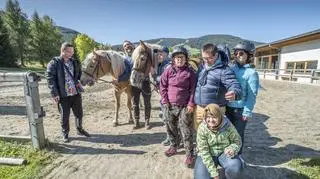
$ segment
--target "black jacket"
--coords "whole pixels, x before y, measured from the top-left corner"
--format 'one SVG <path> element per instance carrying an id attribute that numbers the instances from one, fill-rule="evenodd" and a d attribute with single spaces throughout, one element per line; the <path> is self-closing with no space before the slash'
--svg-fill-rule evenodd
<path id="1" fill-rule="evenodd" d="M 67 97 L 67 94 L 65 90 L 65 80 L 64 63 L 62 57 L 55 57 L 48 63 L 47 70 L 47 76 L 48 86 L 50 90 L 52 97 L 58 96 L 61 98 Z M 75 84 L 81 77 L 81 63 L 77 60 L 71 58 L 70 60 L 73 62 L 74 68 L 74 74 Z"/>

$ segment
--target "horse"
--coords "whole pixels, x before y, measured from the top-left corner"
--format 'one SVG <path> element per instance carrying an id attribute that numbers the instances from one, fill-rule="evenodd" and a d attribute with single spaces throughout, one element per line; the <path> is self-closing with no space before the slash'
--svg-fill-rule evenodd
<path id="1" fill-rule="evenodd" d="M 119 77 L 126 69 L 125 61 L 126 57 L 122 55 L 118 52 L 113 50 L 93 50 L 93 52 L 89 53 L 86 57 L 82 65 L 82 73 L 80 82 L 84 85 L 87 85 L 91 86 L 102 77 L 108 74 L 112 76 L 113 80 L 119 79 Z M 118 116 L 119 116 L 120 100 L 121 95 L 124 91 L 127 96 L 127 106 L 129 113 L 129 124 L 133 124 L 132 109 L 131 99 L 132 99 L 130 82 L 129 83 L 129 79 L 125 81 L 115 82 L 108 82 L 112 84 L 114 89 L 115 105 L 115 114 L 113 122 L 113 126 L 115 127 L 119 125 Z"/>
<path id="2" fill-rule="evenodd" d="M 130 78 L 130 83 L 132 86 L 133 106 L 135 122 L 134 130 L 140 127 L 139 121 L 140 115 L 139 102 L 141 92 L 144 100 L 145 114 L 145 126 L 148 130 L 150 127 L 150 122 L 149 124 L 151 107 L 150 100 L 152 91 L 151 90 L 150 84 L 152 84 L 150 80 L 150 73 L 157 68 L 158 60 L 157 53 L 161 48 L 161 46 L 156 44 L 150 44 L 140 41 L 140 43 L 134 50 L 132 54 L 133 67 Z"/>

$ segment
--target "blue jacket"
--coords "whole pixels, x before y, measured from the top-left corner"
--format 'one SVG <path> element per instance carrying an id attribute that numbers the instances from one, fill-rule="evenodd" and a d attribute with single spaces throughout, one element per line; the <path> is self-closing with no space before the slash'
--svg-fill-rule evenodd
<path id="1" fill-rule="evenodd" d="M 256 102 L 256 97 L 258 93 L 259 86 L 259 76 L 255 69 L 250 67 L 250 65 L 248 64 L 241 66 L 237 63 L 229 66 L 235 72 L 236 76 L 237 79 L 240 84 L 242 89 L 241 100 L 230 102 L 227 105 L 231 107 L 238 108 L 243 108 L 243 116 L 252 117 L 252 111 Z"/>
<path id="2" fill-rule="evenodd" d="M 153 77 L 157 84 L 161 83 L 160 82 L 160 79 L 161 75 L 165 70 L 168 65 L 170 65 L 171 61 L 171 60 L 172 59 L 168 58 L 166 59 L 161 63 L 159 63 L 156 74 L 155 73 Z"/>
<path id="3" fill-rule="evenodd" d="M 125 69 L 123 73 L 119 76 L 118 81 L 128 81 L 130 77 L 132 69 L 132 62 L 130 57 L 129 57 L 127 58 L 126 58 L 124 62 L 125 64 Z"/>
<path id="4" fill-rule="evenodd" d="M 213 66 L 208 69 L 205 69 L 204 65 L 200 65 L 198 72 L 198 80 L 195 95 L 195 104 L 205 106 L 212 103 L 217 104 L 220 106 L 224 106 L 227 104 L 227 100 L 225 98 L 225 93 L 228 91 L 234 91 L 236 95 L 236 98 L 239 98 L 241 94 L 241 88 L 237 80 L 233 71 L 224 63 L 224 59 L 221 59 L 221 57 L 219 54 L 219 58 Z"/>

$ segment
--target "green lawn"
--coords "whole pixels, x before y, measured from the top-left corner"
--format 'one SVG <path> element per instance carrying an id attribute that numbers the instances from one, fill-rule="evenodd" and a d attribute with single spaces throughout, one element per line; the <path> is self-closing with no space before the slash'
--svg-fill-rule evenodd
<path id="1" fill-rule="evenodd" d="M 23 158 L 27 160 L 27 164 L 25 165 L 18 166 L 0 165 L 0 179 L 32 179 L 41 177 L 40 172 L 44 167 L 50 163 L 56 155 L 55 153 L 49 152 L 46 150 L 36 150 L 32 148 L 31 144 L 19 144 L 15 142 L 7 142 L 0 140 L 0 157 L 13 158 Z"/>
<path id="2" fill-rule="evenodd" d="M 298 159 L 294 159 L 289 162 L 289 166 L 292 168 L 296 169 L 297 172 L 305 176 L 306 176 L 311 179 L 320 179 L 320 157 L 318 158 Z"/>

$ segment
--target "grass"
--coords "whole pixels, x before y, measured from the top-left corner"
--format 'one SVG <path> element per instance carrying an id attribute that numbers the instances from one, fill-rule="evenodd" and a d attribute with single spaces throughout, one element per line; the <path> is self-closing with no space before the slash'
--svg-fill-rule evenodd
<path id="1" fill-rule="evenodd" d="M 27 164 L 18 166 L 0 165 L 0 179 L 32 179 L 41 177 L 41 170 L 47 165 L 51 162 L 56 154 L 49 152 L 45 150 L 37 150 L 32 148 L 31 144 L 19 144 L 15 142 L 7 142 L 0 140 L 0 157 L 15 158 L 23 158 L 27 160 Z"/>
<path id="2" fill-rule="evenodd" d="M 26 67 L 16 68 L 4 67 L 0 67 L 0 72 L 9 72 L 7 71 L 13 72 L 11 71 L 18 72 L 24 72 L 29 71 L 40 72 L 40 73 L 45 71 L 46 69 L 41 66 L 40 63 L 36 62 L 28 62 L 27 64 L 26 62 Z"/>
<path id="3" fill-rule="evenodd" d="M 306 176 L 311 179 L 320 179 L 320 156 L 319 158 L 315 158 L 299 159 L 294 159 L 289 162 L 289 166 L 295 169 L 300 174 Z"/>

